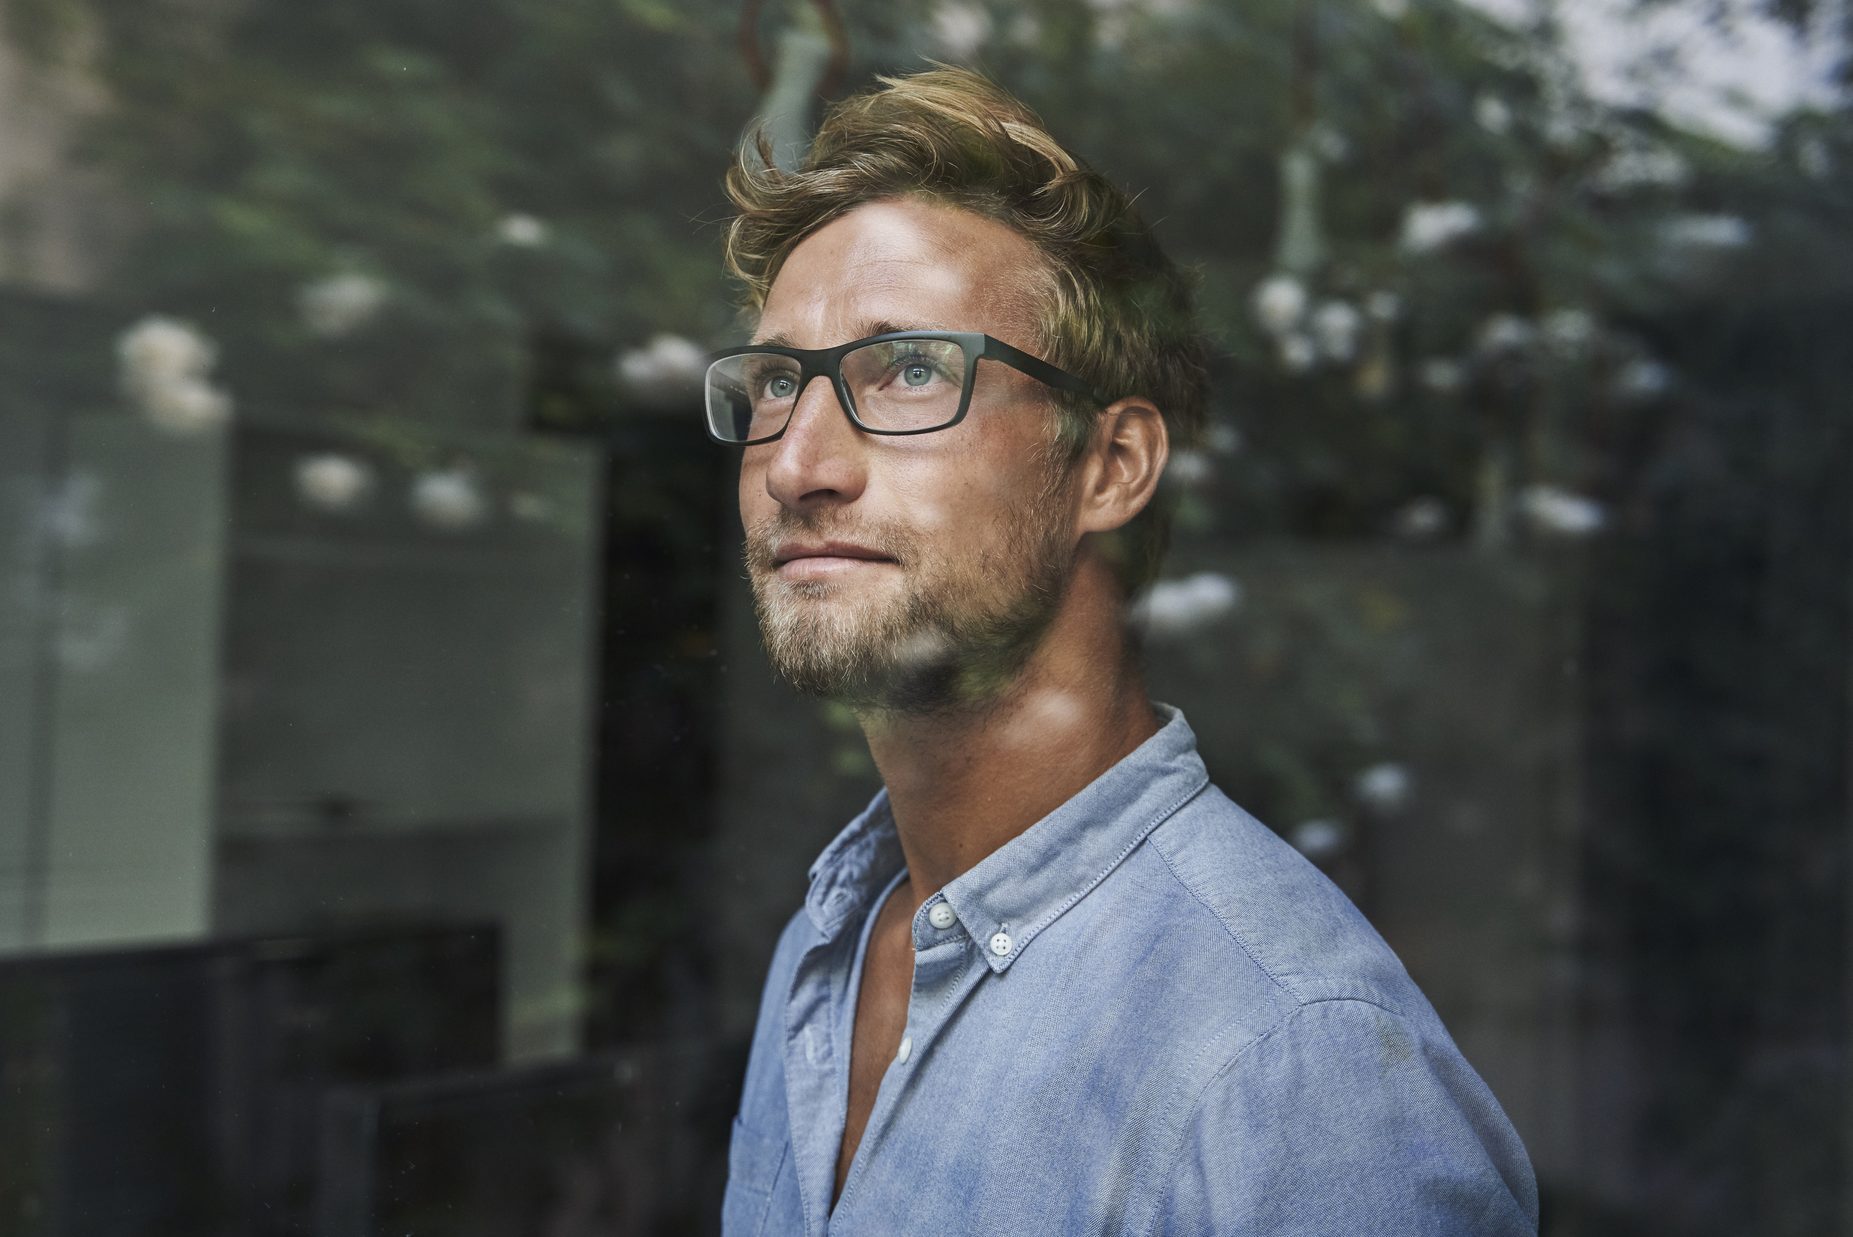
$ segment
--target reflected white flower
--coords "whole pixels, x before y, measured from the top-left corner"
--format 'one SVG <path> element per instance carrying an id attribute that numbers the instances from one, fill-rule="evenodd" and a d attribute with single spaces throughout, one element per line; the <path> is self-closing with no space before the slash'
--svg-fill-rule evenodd
<path id="1" fill-rule="evenodd" d="M 51 541 L 68 548 L 84 548 L 95 544 L 102 538 L 103 528 L 100 510 L 103 487 L 96 474 L 76 472 L 62 478 L 38 503 L 35 522 L 40 533 Z"/>
<path id="2" fill-rule="evenodd" d="M 1278 355 L 1283 368 L 1293 373 L 1304 373 L 1314 365 L 1318 357 L 1318 351 L 1314 342 L 1309 336 L 1296 332 L 1280 339 L 1278 345 Z"/>
<path id="3" fill-rule="evenodd" d="M 1407 16 L 1409 9 L 1409 0 L 1371 0 L 1372 6 L 1384 19 L 1392 21 L 1398 21 Z"/>
<path id="4" fill-rule="evenodd" d="M 1807 134 L 1796 144 L 1794 155 L 1797 166 L 1802 173 L 1811 179 L 1820 180 L 1830 176 L 1834 169 L 1834 160 L 1828 144 L 1819 134 Z"/>
<path id="5" fill-rule="evenodd" d="M 1306 137 L 1314 153 L 1327 162 L 1338 163 L 1348 158 L 1351 152 L 1351 144 L 1348 138 L 1335 126 L 1322 122 L 1313 126 Z"/>
<path id="6" fill-rule="evenodd" d="M 1088 7 L 1094 10 L 1093 32 L 1095 45 L 1102 50 L 1110 52 L 1117 51 L 1124 45 L 1130 30 L 1129 15 L 1127 11 L 1129 0 L 1089 0 Z"/>
<path id="7" fill-rule="evenodd" d="M 1584 133 L 1584 126 L 1578 118 L 1567 110 L 1557 109 L 1548 114 L 1542 129 L 1547 144 L 1556 150 L 1567 150 L 1573 148 L 1581 139 Z"/>
<path id="8" fill-rule="evenodd" d="M 303 500 L 313 506 L 328 511 L 349 510 L 364 498 L 373 486 L 373 472 L 365 463 L 335 451 L 301 457 L 294 466 L 294 479 L 297 491 Z"/>
<path id="9" fill-rule="evenodd" d="M 690 340 L 673 334 L 658 333 L 642 347 L 625 351 L 616 360 L 616 370 L 620 383 L 635 396 L 645 401 L 666 403 L 680 400 L 699 387 L 705 371 L 705 356 L 699 347 Z"/>
<path id="10" fill-rule="evenodd" d="M 131 392 L 187 380 L 205 378 L 217 360 L 217 347 L 188 323 L 161 315 L 142 318 L 120 336 L 116 345 L 123 383 Z"/>
<path id="11" fill-rule="evenodd" d="M 1216 455 L 1229 456 L 1239 453 L 1243 444 L 1242 434 L 1237 427 L 1226 422 L 1216 422 L 1206 431 L 1204 441 L 1208 450 Z"/>
<path id="12" fill-rule="evenodd" d="M 1040 741 L 1048 735 L 1072 733 L 1087 724 L 1089 710 L 1076 695 L 1061 690 L 1037 690 L 1028 698 L 1022 717 L 1029 725 L 1021 733 L 1032 741 Z"/>
<path id="13" fill-rule="evenodd" d="M 1241 605 L 1242 591 L 1238 582 L 1222 574 L 1205 571 L 1180 579 L 1156 582 L 1133 607 L 1133 618 L 1155 639 L 1177 638 L 1190 635 L 1234 612 Z"/>
<path id="14" fill-rule="evenodd" d="M 1666 365 L 1648 358 L 1636 358 L 1622 367 L 1614 381 L 1614 392 L 1618 398 L 1631 403 L 1647 402 L 1666 393 L 1672 385 L 1672 372 Z"/>
<path id="15" fill-rule="evenodd" d="M 1504 100 L 1494 94 L 1482 94 L 1476 100 L 1474 106 L 1474 119 L 1480 127 L 1495 135 L 1504 135 L 1510 130 L 1513 120 L 1513 113 Z"/>
<path id="16" fill-rule="evenodd" d="M 1408 253 L 1420 255 L 1437 251 L 1479 230 L 1483 222 L 1482 212 L 1475 206 L 1463 201 L 1412 202 L 1405 211 L 1399 242 L 1400 247 Z"/>
<path id="17" fill-rule="evenodd" d="M 385 284 L 372 276 L 357 272 L 343 272 L 314 281 L 302 287 L 297 295 L 297 307 L 303 323 L 311 333 L 326 338 L 336 338 L 350 334 L 368 323 L 384 305 L 387 292 Z"/>
<path id="18" fill-rule="evenodd" d="M 1401 809 L 1408 800 L 1413 780 L 1404 764 L 1393 762 L 1382 762 L 1368 768 L 1359 774 L 1354 785 L 1354 792 L 1359 802 L 1374 810 L 1388 813 Z"/>
<path id="19" fill-rule="evenodd" d="M 1387 290 L 1377 290 L 1369 294 L 1365 299 L 1365 312 L 1373 319 L 1380 322 L 1391 322 L 1397 320 L 1402 314 L 1402 298 L 1397 293 Z"/>
<path id="20" fill-rule="evenodd" d="M 1426 389 L 1439 394 L 1450 394 L 1459 390 L 1464 383 L 1465 373 L 1461 364 L 1453 359 L 1442 357 L 1434 357 L 1423 360 L 1418 371 L 1419 380 Z"/>
<path id="21" fill-rule="evenodd" d="M 1597 327 L 1595 317 L 1585 309 L 1571 307 L 1550 311 L 1542 321 L 1542 332 L 1546 345 L 1554 352 L 1567 358 L 1581 356 L 1596 337 Z"/>
<path id="22" fill-rule="evenodd" d="M 1599 502 L 1555 486 L 1540 484 L 1527 487 L 1518 494 L 1517 503 L 1519 510 L 1529 525 L 1541 533 L 1572 538 L 1588 536 L 1600 530 L 1606 522 L 1606 511 Z"/>
<path id="23" fill-rule="evenodd" d="M 423 473 L 415 479 L 409 502 L 415 516 L 428 526 L 448 531 L 468 529 L 481 523 L 487 516 L 488 504 L 472 471 L 462 466 Z"/>
<path id="24" fill-rule="evenodd" d="M 144 392 L 140 396 L 141 410 L 149 421 L 165 430 L 183 434 L 202 432 L 225 424 L 231 416 L 232 403 L 228 394 L 202 380 L 191 379 L 158 386 Z"/>
<path id="25" fill-rule="evenodd" d="M 1482 326 L 1477 338 L 1477 347 L 1482 352 L 1495 355 L 1519 351 L 1530 346 L 1536 335 L 1536 328 L 1527 320 L 1516 315 L 1503 313 L 1490 316 Z"/>
<path id="26" fill-rule="evenodd" d="M 1421 496 L 1410 501 L 1398 510 L 1392 521 L 1392 530 L 1399 537 L 1414 541 L 1428 540 L 1447 532 L 1450 521 L 1448 508 L 1442 500 L 1433 496 Z"/>
<path id="27" fill-rule="evenodd" d="M 1189 14 L 1200 5 L 1201 0 L 1086 0 L 1087 6 L 1100 15 L 1140 12 L 1156 17 L 1175 18 Z"/>
<path id="28" fill-rule="evenodd" d="M 1668 220 L 1660 225 L 1660 237 L 1663 243 L 1678 248 L 1703 249 L 1727 249 L 1743 247 L 1751 242 L 1754 234 L 1751 224 L 1741 217 L 1727 214 L 1690 214 Z"/>
<path id="29" fill-rule="evenodd" d="M 990 13 L 979 5 L 958 0 L 949 0 L 934 7 L 930 20 L 932 35 L 942 50 L 955 60 L 969 60 L 980 51 L 993 33 L 993 23 Z"/>
<path id="30" fill-rule="evenodd" d="M 1311 332 L 1319 353 L 1329 361 L 1340 364 L 1348 363 L 1356 356 L 1359 334 L 1363 325 L 1363 317 L 1356 307 L 1343 300 L 1328 300 L 1320 305 L 1312 315 Z"/>
<path id="31" fill-rule="evenodd" d="M 232 403 L 228 394 L 212 386 L 207 377 L 218 356 L 216 346 L 189 324 L 158 315 L 141 319 L 117 340 L 120 388 L 147 420 L 165 430 L 178 433 L 194 433 L 222 425 L 231 415 Z"/>
<path id="32" fill-rule="evenodd" d="M 901 668 L 926 669 L 949 664 L 954 652 L 950 636 L 936 625 L 921 628 L 909 634 L 892 652 L 894 665 Z"/>
<path id="33" fill-rule="evenodd" d="M 1172 452 L 1166 465 L 1165 476 L 1171 483 L 1186 489 L 1192 489 L 1205 484 L 1214 477 L 1215 465 L 1206 452 L 1187 448 Z"/>
<path id="34" fill-rule="evenodd" d="M 1634 146 L 1618 151 L 1595 173 L 1594 182 L 1601 188 L 1616 192 L 1647 188 L 1674 188 L 1686 184 L 1691 178 L 1692 172 L 1688 161 L 1674 151 L 1663 147 Z"/>
<path id="35" fill-rule="evenodd" d="M 1535 173 L 1527 168 L 1517 167 L 1508 170 L 1501 178 L 1507 196 L 1516 201 L 1522 202 L 1534 197 L 1538 189 L 1538 179 Z"/>
<path id="36" fill-rule="evenodd" d="M 1342 823 L 1326 818 L 1316 818 L 1301 822 L 1290 829 L 1288 841 L 1305 857 L 1315 863 L 1325 863 L 1337 858 L 1346 848 L 1349 842 L 1349 832 Z"/>
<path id="37" fill-rule="evenodd" d="M 498 223 L 496 231 L 499 239 L 505 243 L 517 247 L 530 248 L 542 245 L 548 239 L 549 229 L 545 223 L 533 215 L 518 212 L 507 215 Z"/>
<path id="38" fill-rule="evenodd" d="M 1253 312 L 1263 329 L 1276 336 L 1283 335 L 1297 327 L 1307 308 L 1309 300 L 1307 291 L 1302 283 L 1292 275 L 1281 273 L 1270 276 L 1256 287 L 1251 299 Z"/>

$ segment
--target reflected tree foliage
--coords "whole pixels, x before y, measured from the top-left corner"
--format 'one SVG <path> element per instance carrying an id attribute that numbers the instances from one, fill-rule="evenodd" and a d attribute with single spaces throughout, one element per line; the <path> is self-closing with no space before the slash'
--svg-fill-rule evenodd
<path id="1" fill-rule="evenodd" d="M 1566 627 L 1576 731 L 1538 739 L 1581 768 L 1578 909 L 1560 929 L 1584 969 L 1568 998 L 1622 1010 L 1656 1077 L 1641 1113 L 1640 1197 L 1676 1231 L 1804 1233 L 1832 1224 L 1844 1158 L 1845 982 L 1848 356 L 1834 338 L 1853 301 L 1853 122 L 1829 90 L 1741 132 L 1705 132 L 1644 97 L 1621 103 L 1592 89 L 1562 23 L 1446 0 L 905 0 L 843 3 L 852 60 L 840 91 L 934 58 L 982 66 L 1035 104 L 1079 151 L 1132 187 L 1168 246 L 1194 268 L 1218 351 L 1215 425 L 1203 450 L 1173 463 L 1181 559 L 1282 541 L 1459 554 L 1490 599 L 1467 616 L 1523 612 Z M 648 751 L 654 715 L 679 735 L 713 732 L 724 517 L 726 468 L 662 447 L 700 353 L 738 330 L 719 272 L 720 170 L 761 97 L 738 43 L 739 6 L 708 0 L 484 0 L 464 8 L 422 0 L 11 0 L 6 34 L 36 60 L 93 78 L 102 95 L 80 149 L 117 195 L 111 291 L 126 327 L 151 314 L 190 324 L 216 351 L 210 378 L 246 416 L 334 417 L 392 443 L 400 421 L 487 430 L 526 424 L 614 438 L 667 463 L 614 487 L 613 529 L 669 590 L 626 618 L 633 650 L 612 684 L 606 737 Z M 1431 682 L 1416 620 L 1421 572 L 1387 584 L 1365 572 L 1271 611 L 1214 582 L 1149 600 L 1146 621 L 1184 635 L 1175 664 L 1297 687 L 1268 697 L 1283 716 L 1228 761 L 1247 806 L 1282 826 L 1331 824 L 1297 838 L 1310 853 L 1373 824 L 1358 778 L 1397 758 L 1384 713 Z M 598 958 L 663 995 L 700 982 L 700 963 L 670 962 L 693 914 L 670 890 L 692 877 L 706 833 L 665 827 L 606 856 L 609 881 L 636 886 L 604 916 Z M 1774 0 L 1683 7 L 1819 41 L 1845 6 Z M 843 716 L 812 719 L 837 753 L 816 770 L 858 787 L 871 777 Z M 662 749 L 676 776 L 643 796 L 669 821 L 706 758 Z M 1629 1230 L 1562 1191 L 1563 1232 Z M 1610 4 L 1619 38 L 1677 3 Z M 812 19 L 796 4 L 760 14 L 761 38 Z M 1369 905 L 1370 876 L 1353 855 L 1333 870 Z M 117 362 L 72 352 L 73 373 Z"/>

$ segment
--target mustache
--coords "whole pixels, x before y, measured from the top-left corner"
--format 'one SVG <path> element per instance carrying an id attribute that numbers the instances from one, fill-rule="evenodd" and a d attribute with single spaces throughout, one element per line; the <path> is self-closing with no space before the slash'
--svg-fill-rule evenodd
<path id="1" fill-rule="evenodd" d="M 907 567 L 915 556 L 918 541 L 905 530 L 875 522 L 847 520 L 837 513 L 810 513 L 781 508 L 778 514 L 749 526 L 746 530 L 743 555 L 750 571 L 761 574 L 772 572 L 776 568 L 775 555 L 779 544 L 797 537 L 818 541 L 839 540 L 866 547 L 894 560 L 901 567 Z"/>

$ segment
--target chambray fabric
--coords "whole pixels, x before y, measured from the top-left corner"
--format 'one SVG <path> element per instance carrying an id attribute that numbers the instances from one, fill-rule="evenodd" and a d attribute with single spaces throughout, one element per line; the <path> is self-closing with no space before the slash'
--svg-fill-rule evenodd
<path id="1" fill-rule="evenodd" d="M 1342 893 L 1302 857 L 1210 785 L 1190 728 L 1179 712 L 1159 705 L 1163 729 L 1075 797 L 928 899 L 914 919 L 915 971 L 905 1033 L 911 1051 L 889 1064 L 840 1200 L 830 1200 L 846 1110 L 853 1010 L 872 913 L 901 877 L 903 861 L 884 793 L 833 841 L 813 866 L 807 901 L 782 934 L 766 984 L 732 1148 L 722 1225 L 727 1236 L 971 1234 L 1535 1234 L 1537 1187 L 1521 1140 L 1393 954 Z M 942 901 L 956 917 L 941 930 L 929 918 Z"/>

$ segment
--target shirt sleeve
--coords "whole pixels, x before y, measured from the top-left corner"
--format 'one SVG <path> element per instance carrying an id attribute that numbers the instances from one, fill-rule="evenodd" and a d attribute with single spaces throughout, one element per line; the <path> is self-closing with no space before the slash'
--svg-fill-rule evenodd
<path id="1" fill-rule="evenodd" d="M 1152 1231 L 1165 1235 L 1233 1234 L 1353 1237 L 1357 1233 L 1497 1237 L 1537 1233 L 1536 1183 L 1522 1145 L 1491 1094 L 1443 1033 L 1427 1037 L 1402 1016 L 1362 1000 L 1329 1000 L 1303 1005 L 1272 1031 L 1244 1047 L 1209 1084 L 1192 1114 Z"/>

